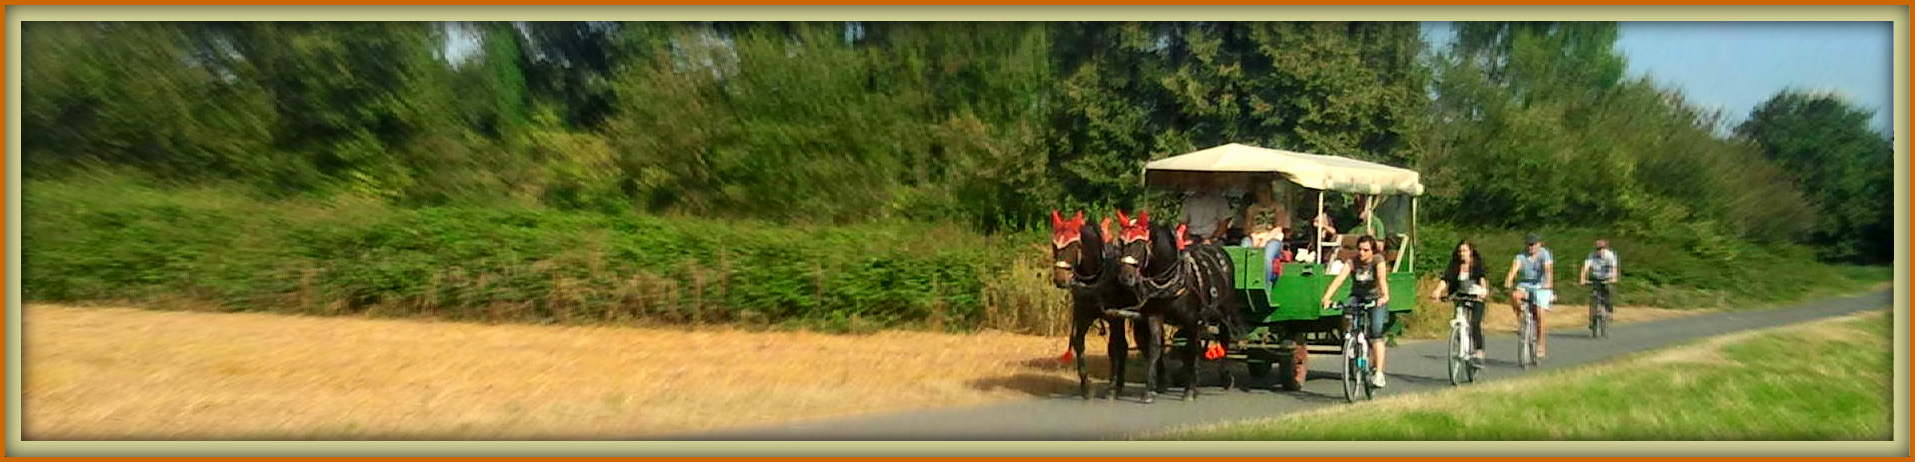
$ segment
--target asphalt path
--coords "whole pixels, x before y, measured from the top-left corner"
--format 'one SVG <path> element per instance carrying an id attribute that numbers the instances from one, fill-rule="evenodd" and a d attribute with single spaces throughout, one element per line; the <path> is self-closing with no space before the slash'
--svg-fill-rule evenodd
<path id="1" fill-rule="evenodd" d="M 1074 394 L 1056 394 L 974 407 L 923 410 L 808 421 L 657 438 L 667 440 L 825 440 L 846 441 L 1101 440 L 1122 439 L 1179 426 L 1271 417 L 1327 406 L 1348 406 L 1342 395 L 1340 363 L 1334 355 L 1312 355 L 1310 376 L 1301 391 L 1223 389 L 1216 386 L 1200 387 L 1197 400 L 1183 401 L 1181 387 L 1172 387 L 1149 405 L 1138 401 L 1142 386 L 1133 382 L 1116 401 L 1100 397 L 1107 381 L 1093 374 L 1093 400 L 1084 400 Z M 1548 356 L 1538 369 L 1524 370 L 1514 362 L 1516 339 L 1512 332 L 1485 332 L 1489 358 L 1478 374 L 1477 383 L 1492 382 L 1539 371 L 1575 367 L 1624 355 L 1733 332 L 1787 325 L 1889 307 L 1893 303 L 1891 289 L 1863 295 L 1821 300 L 1780 308 L 1723 312 L 1614 326 L 1608 339 L 1593 339 L 1582 326 L 1551 331 Z M 1387 387 L 1378 391 L 1378 398 L 1409 393 L 1425 393 L 1450 388 L 1446 370 L 1445 341 L 1405 342 L 1389 350 Z M 1075 379 L 1066 387 L 1049 387 L 1076 391 Z M 1206 381 L 1215 381 L 1216 373 L 1204 373 Z M 1102 350 L 1099 344 L 1086 350 Z"/>

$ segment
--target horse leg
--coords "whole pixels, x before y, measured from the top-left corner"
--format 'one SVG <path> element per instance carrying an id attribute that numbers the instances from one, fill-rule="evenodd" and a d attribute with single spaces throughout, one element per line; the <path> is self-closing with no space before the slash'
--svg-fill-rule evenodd
<path id="1" fill-rule="evenodd" d="M 1201 361 L 1202 352 L 1201 341 L 1206 336 L 1201 335 L 1204 328 L 1202 324 L 1191 326 L 1185 326 L 1183 336 L 1186 342 L 1186 351 L 1187 371 L 1184 378 L 1187 380 L 1184 389 L 1184 401 L 1194 400 L 1197 394 L 1199 361 Z"/>
<path id="2" fill-rule="evenodd" d="M 1147 404 L 1153 402 L 1159 386 L 1163 384 L 1159 376 L 1164 372 L 1163 361 L 1163 346 L 1162 337 L 1164 330 L 1164 318 L 1160 315 L 1150 317 L 1142 330 L 1146 331 L 1146 340 L 1142 346 L 1144 350 L 1146 369 L 1146 380 L 1147 384 L 1142 402 Z"/>
<path id="3" fill-rule="evenodd" d="M 1126 367 L 1129 347 L 1126 336 L 1126 321 L 1122 319 L 1107 319 L 1105 324 L 1109 327 L 1108 346 L 1108 355 L 1111 365 L 1111 381 L 1106 399 L 1113 400 L 1119 396 L 1126 380 Z"/>
<path id="4" fill-rule="evenodd" d="M 1164 337 L 1167 333 L 1166 324 L 1160 319 L 1156 325 L 1155 334 L 1150 338 L 1154 344 L 1159 345 L 1159 354 L 1155 361 L 1156 367 L 1152 373 L 1156 383 L 1151 389 L 1158 393 L 1166 393 L 1169 387 L 1167 349 Z"/>
<path id="5" fill-rule="evenodd" d="M 1090 327 L 1096 322 L 1097 318 L 1079 314 L 1073 321 L 1073 329 L 1070 339 L 1070 347 L 1075 357 L 1075 364 L 1080 383 L 1080 394 L 1083 399 L 1090 399 L 1090 381 L 1087 369 L 1087 361 L 1084 355 L 1085 349 L 1085 337 Z"/>

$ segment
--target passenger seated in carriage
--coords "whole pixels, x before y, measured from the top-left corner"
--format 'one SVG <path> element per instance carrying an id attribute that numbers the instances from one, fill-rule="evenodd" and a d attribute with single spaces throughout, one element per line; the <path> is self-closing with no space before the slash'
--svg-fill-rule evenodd
<path id="1" fill-rule="evenodd" d="M 1267 226 L 1259 232 L 1252 235 L 1244 240 L 1245 247 L 1261 247 L 1263 251 L 1263 260 L 1266 271 L 1266 282 L 1273 284 L 1281 276 L 1282 268 L 1282 263 L 1291 261 L 1291 252 L 1286 249 L 1284 228 L 1275 226 Z"/>
<path id="2" fill-rule="evenodd" d="M 1249 187 L 1254 193 L 1249 203 L 1245 205 L 1240 220 L 1235 222 L 1235 226 L 1230 227 L 1226 236 L 1227 242 L 1237 242 L 1248 237 L 1244 233 L 1245 229 L 1257 230 L 1254 233 L 1262 233 L 1271 228 L 1290 228 L 1290 218 L 1288 210 L 1284 203 L 1278 200 L 1274 191 L 1276 184 L 1257 184 L 1253 182 Z M 1259 242 L 1255 246 L 1263 245 Z"/>
<path id="3" fill-rule="evenodd" d="M 1342 246 L 1342 240 L 1328 215 L 1320 214 L 1313 220 L 1314 233 L 1320 248 L 1319 254 L 1315 256 L 1318 263 L 1327 264 L 1338 259 L 1338 251 Z"/>

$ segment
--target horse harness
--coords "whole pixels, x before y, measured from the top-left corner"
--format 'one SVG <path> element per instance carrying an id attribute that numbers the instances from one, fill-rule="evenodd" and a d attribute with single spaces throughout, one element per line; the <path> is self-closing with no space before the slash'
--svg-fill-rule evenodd
<path id="1" fill-rule="evenodd" d="M 1157 278 L 1140 275 L 1141 282 L 1145 290 L 1136 308 L 1140 309 L 1148 300 L 1180 297 L 1191 291 L 1194 285 L 1201 306 L 1208 310 L 1214 310 L 1216 302 L 1220 299 L 1218 288 L 1199 273 L 1206 266 L 1216 266 L 1214 255 L 1203 250 L 1200 244 L 1199 247 L 1179 252 L 1176 265 L 1171 270 Z M 1147 244 L 1144 249 L 1146 262 L 1151 260 L 1152 250 Z M 1211 265 L 1199 264 L 1199 257 Z M 1201 257 L 1193 256 L 1201 253 Z"/>

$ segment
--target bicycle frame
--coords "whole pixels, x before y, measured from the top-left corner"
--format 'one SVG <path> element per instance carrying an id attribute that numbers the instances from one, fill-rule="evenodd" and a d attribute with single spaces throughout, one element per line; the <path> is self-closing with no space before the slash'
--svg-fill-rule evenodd
<path id="1" fill-rule="evenodd" d="M 1589 283 L 1591 287 L 1591 297 L 1589 306 L 1590 312 L 1590 328 L 1593 336 L 1599 338 L 1607 337 L 1608 326 L 1613 314 L 1612 287 L 1610 283 L 1602 281 L 1593 281 Z"/>
<path id="2" fill-rule="evenodd" d="M 1540 306 L 1535 302 L 1535 298 L 1532 296 L 1525 299 L 1521 321 L 1522 339 L 1523 343 L 1520 347 L 1521 353 L 1518 359 L 1524 368 L 1530 368 L 1540 363 L 1538 351 L 1541 336 L 1546 334 L 1539 331 L 1537 317 L 1542 315 Z"/>
<path id="3" fill-rule="evenodd" d="M 1359 395 L 1368 400 L 1373 396 L 1375 386 L 1369 378 L 1375 366 L 1369 359 L 1371 348 L 1368 333 L 1370 321 L 1368 309 L 1387 309 L 1369 301 L 1362 304 L 1355 305 L 1339 303 L 1349 327 L 1344 334 L 1345 362 L 1344 393 L 1347 401 L 1354 402 Z"/>
<path id="4" fill-rule="evenodd" d="M 1448 359 L 1448 371 L 1452 385 L 1459 385 L 1464 382 L 1474 382 L 1475 371 L 1478 366 L 1471 357 L 1471 353 L 1477 348 L 1470 336 L 1470 314 L 1472 303 L 1482 303 L 1482 299 L 1476 297 L 1451 295 L 1449 299 L 1453 304 L 1454 316 L 1451 322 L 1452 329 L 1451 337 L 1454 347 Z"/>

